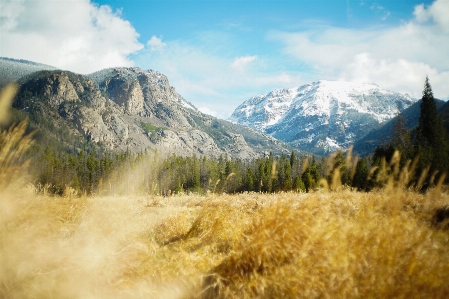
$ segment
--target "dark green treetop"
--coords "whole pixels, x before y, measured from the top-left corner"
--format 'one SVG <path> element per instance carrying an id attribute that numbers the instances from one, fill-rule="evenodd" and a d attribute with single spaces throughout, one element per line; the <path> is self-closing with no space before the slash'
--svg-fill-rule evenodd
<path id="1" fill-rule="evenodd" d="M 421 107 L 419 122 L 417 129 L 417 133 L 415 141 L 415 146 L 420 157 L 421 166 L 424 167 L 431 164 L 433 169 L 446 171 L 449 161 L 448 153 L 449 147 L 446 131 L 442 121 L 438 114 L 438 112 L 432 90 L 428 77 L 426 77 L 423 93 Z"/>
<path id="2" fill-rule="evenodd" d="M 428 77 L 426 77 L 422 98 L 421 106 L 421 110 L 417 132 L 417 137 L 416 144 L 423 146 L 432 146 L 436 142 L 437 138 L 436 137 L 442 132 L 438 132 L 438 113 L 435 101 Z"/>

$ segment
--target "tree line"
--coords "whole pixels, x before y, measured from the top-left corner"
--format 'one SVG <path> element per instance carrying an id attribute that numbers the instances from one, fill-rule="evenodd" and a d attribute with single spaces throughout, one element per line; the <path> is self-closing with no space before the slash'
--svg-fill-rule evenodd
<path id="1" fill-rule="evenodd" d="M 73 189 L 78 193 L 97 194 L 104 192 L 123 193 L 138 191 L 155 194 L 168 194 L 193 192 L 203 194 L 208 192 L 221 193 L 232 193 L 248 191 L 262 192 L 301 191 L 314 187 L 320 176 L 316 169 L 320 166 L 314 159 L 305 172 L 300 169 L 307 157 L 297 157 L 293 152 L 290 156 L 284 155 L 275 158 L 272 154 L 250 161 L 246 161 L 222 155 L 218 158 L 200 157 L 196 156 L 188 157 L 173 155 L 164 158 L 160 153 L 147 151 L 137 154 L 132 154 L 128 151 L 117 153 L 105 153 L 100 156 L 93 151 L 86 153 L 82 151 L 78 154 L 56 151 L 47 146 L 38 159 L 35 160 L 32 167 L 36 185 L 52 193 L 62 194 L 67 186 Z"/>
<path id="2" fill-rule="evenodd" d="M 361 190 L 368 190 L 378 185 L 374 177 L 369 179 L 370 158 L 359 159 L 352 156 L 350 151 L 346 153 L 339 151 L 326 158 L 307 155 L 298 156 L 293 150 L 290 155 L 275 156 L 271 153 L 263 157 L 248 161 L 222 155 L 218 158 L 170 155 L 165 157 L 156 152 L 142 152 L 134 155 L 128 151 L 117 153 L 105 153 L 98 155 L 94 150 L 86 154 L 83 150 L 78 154 L 52 150 L 48 145 L 32 166 L 35 185 L 41 190 L 56 194 L 63 194 L 67 186 L 79 194 L 102 194 L 106 193 L 123 194 L 138 192 L 151 194 L 168 195 L 193 192 L 198 194 L 256 192 L 268 193 L 285 192 L 309 192 L 325 184 L 329 186 L 336 185 L 333 181 L 338 176 L 339 185 L 345 185 Z"/>
<path id="3" fill-rule="evenodd" d="M 422 100 L 419 125 L 411 131 L 407 131 L 404 117 L 400 114 L 394 126 L 394 137 L 388 144 L 378 147 L 371 156 L 360 159 L 353 157 L 351 151 L 345 153 L 338 151 L 327 158 L 308 155 L 298 156 L 294 151 L 289 155 L 275 156 L 271 153 L 250 161 L 242 160 L 224 155 L 217 158 L 192 156 L 188 157 L 174 155 L 165 156 L 157 152 L 146 151 L 133 155 L 129 150 L 118 153 L 101 151 L 86 147 L 78 153 L 47 145 L 42 149 L 38 144 L 27 151 L 27 157 L 32 157 L 30 169 L 34 184 L 38 190 L 62 195 L 68 188 L 78 194 L 100 194 L 109 193 L 124 194 L 137 191 L 152 194 L 167 195 L 192 192 L 203 194 L 210 192 L 215 193 L 261 192 L 268 193 L 287 191 L 308 192 L 324 185 L 332 187 L 343 185 L 366 191 L 384 184 L 379 178 L 386 165 L 391 165 L 396 156 L 399 167 L 409 167 L 414 160 L 415 177 L 408 181 L 415 183 L 423 173 L 434 180 L 446 172 L 449 165 L 449 142 L 441 119 L 438 114 L 428 78 L 426 78 Z"/>

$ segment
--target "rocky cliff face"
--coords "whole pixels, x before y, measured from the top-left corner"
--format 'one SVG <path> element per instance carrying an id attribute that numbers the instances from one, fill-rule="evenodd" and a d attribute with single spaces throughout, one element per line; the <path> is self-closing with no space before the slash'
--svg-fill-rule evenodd
<path id="1" fill-rule="evenodd" d="M 339 81 L 319 81 L 296 88 L 275 90 L 265 95 L 256 96 L 246 101 L 235 110 L 231 118 L 233 122 L 250 126 L 284 141 L 297 148 L 318 154 L 324 154 L 341 149 L 345 149 L 365 135 L 376 125 L 392 118 L 400 112 L 417 101 L 408 96 L 384 90 L 373 84 L 361 84 Z"/>
<path id="2" fill-rule="evenodd" d="M 116 76 L 105 82 L 106 88 L 107 93 L 111 95 L 111 99 L 118 105 L 123 108 L 124 112 L 133 115 L 138 115 L 145 116 L 144 105 L 144 98 L 141 87 L 138 81 L 129 81 L 119 76 Z"/>
<path id="3" fill-rule="evenodd" d="M 138 68 L 115 68 L 101 71 L 88 76 L 84 76 L 62 71 L 46 71 L 35 73 L 21 79 L 19 92 L 14 103 L 16 108 L 29 113 L 38 122 L 45 122 L 46 126 L 58 131 L 58 127 L 64 125 L 71 134 L 77 134 L 107 149 L 114 150 L 129 150 L 136 152 L 151 149 L 167 154 L 211 156 L 217 157 L 224 154 L 238 158 L 249 159 L 254 158 L 267 151 L 278 153 L 291 151 L 286 145 L 275 140 L 271 137 L 242 126 L 237 126 L 204 114 L 182 98 L 169 83 L 165 76 L 155 71 L 144 71 Z"/>
<path id="4" fill-rule="evenodd" d="M 94 73 L 89 76 L 94 80 L 102 91 L 115 103 L 121 107 L 123 112 L 129 115 L 140 116 L 150 118 L 164 126 L 172 128 L 188 129 L 192 128 L 191 122 L 188 117 L 190 113 L 200 114 L 195 107 L 180 96 L 170 84 L 166 76 L 154 70 L 143 70 L 139 68 L 111 68 Z"/>

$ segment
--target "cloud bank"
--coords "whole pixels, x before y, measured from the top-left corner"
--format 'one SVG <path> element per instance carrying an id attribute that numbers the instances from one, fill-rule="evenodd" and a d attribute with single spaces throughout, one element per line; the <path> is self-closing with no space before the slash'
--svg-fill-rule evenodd
<path id="1" fill-rule="evenodd" d="M 413 16 L 411 20 L 395 27 L 386 27 L 370 29 L 351 29 L 332 27 L 295 33 L 277 32 L 270 32 L 270 39 L 279 42 L 283 45 L 283 53 L 295 59 L 308 65 L 324 78 L 375 83 L 384 88 L 399 92 L 408 93 L 413 97 L 420 98 L 425 78 L 428 74 L 435 96 L 444 99 L 449 98 L 449 61 L 448 57 L 449 49 L 449 19 L 446 14 L 449 10 L 449 0 L 437 0 L 429 6 L 419 5 L 415 7 Z"/>
<path id="2" fill-rule="evenodd" d="M 71 1 L 44 1 L 22 0 L 1 0 L 0 5 L 0 29 L 1 35 L 0 56 L 30 60 L 85 74 L 93 72 L 103 68 L 115 66 L 133 66 L 133 61 L 129 59 L 129 55 L 135 53 L 144 47 L 138 41 L 139 35 L 128 20 L 121 19 L 120 11 L 113 11 L 110 7 L 105 5 L 99 6 L 87 0 Z"/>
<path id="3" fill-rule="evenodd" d="M 85 74 L 104 68 L 116 66 L 136 66 L 161 71 L 184 97 L 198 107 L 221 118 L 229 117 L 234 108 L 250 97 L 277 88 L 293 87 L 321 79 L 376 83 L 381 87 L 420 98 L 425 76 L 429 76 L 435 97 L 449 100 L 449 17 L 449 0 L 436 0 L 430 6 L 417 5 L 409 19 L 397 25 L 383 24 L 377 27 L 355 28 L 336 27 L 319 20 L 299 20 L 301 31 L 284 31 L 274 28 L 258 41 L 260 48 L 248 44 L 248 35 L 240 35 L 239 26 L 215 31 L 205 29 L 185 38 L 166 40 L 162 38 L 162 32 L 156 32 L 143 44 L 139 42 L 139 34 L 128 20 L 122 18 L 120 10 L 114 11 L 107 5 L 98 6 L 89 0 L 63 1 L 1 0 L 0 5 L 0 56 L 30 60 Z M 393 18 L 388 8 L 374 3 L 366 6 L 382 19 Z M 261 50 L 266 47 L 269 51 Z"/>

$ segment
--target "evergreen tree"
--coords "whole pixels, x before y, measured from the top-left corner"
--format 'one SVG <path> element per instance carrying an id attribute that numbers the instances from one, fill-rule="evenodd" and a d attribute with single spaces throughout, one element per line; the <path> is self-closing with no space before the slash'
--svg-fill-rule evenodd
<path id="1" fill-rule="evenodd" d="M 290 164 L 291 168 L 293 168 L 297 158 L 295 153 L 293 150 L 290 156 Z"/>
<path id="2" fill-rule="evenodd" d="M 431 146 L 434 142 L 438 134 L 437 130 L 438 113 L 429 80 L 427 76 L 426 78 L 423 92 L 422 101 L 420 107 L 420 114 L 416 140 L 417 145 L 424 146 Z"/>
<path id="3" fill-rule="evenodd" d="M 245 185 L 244 187 L 245 191 L 255 191 L 254 184 L 255 177 L 253 172 L 250 167 L 246 171 Z"/>
<path id="4" fill-rule="evenodd" d="M 428 77 L 426 77 L 423 93 L 421 107 L 419 122 L 417 129 L 417 133 L 415 141 L 415 145 L 417 152 L 420 157 L 420 165 L 422 169 L 430 164 L 433 170 L 446 170 L 448 162 L 448 145 L 446 132 L 442 121 L 438 114 L 435 101 Z"/>
<path id="5" fill-rule="evenodd" d="M 356 166 L 356 169 L 354 177 L 352 181 L 352 186 L 357 188 L 359 190 L 367 190 L 368 188 L 369 187 L 367 183 L 369 172 L 367 160 L 366 158 L 361 158 L 363 159 L 359 160 Z"/>
<path id="6" fill-rule="evenodd" d="M 290 191 L 292 188 L 293 183 L 292 176 L 292 171 L 290 162 L 286 160 L 286 162 L 284 168 L 284 175 L 283 190 L 286 191 Z"/>
<path id="7" fill-rule="evenodd" d="M 302 182 L 303 181 L 306 191 L 307 192 L 308 192 L 314 189 L 317 185 L 321 176 L 318 171 L 317 168 L 317 164 L 312 164 L 314 165 L 307 166 L 306 170 L 304 172 L 301 177 Z M 315 162 L 315 160 L 312 161 Z"/>
<path id="8" fill-rule="evenodd" d="M 293 186 L 294 191 L 298 192 L 302 191 L 306 191 L 306 189 L 305 185 L 300 176 L 297 176 L 294 181 Z"/>
<path id="9" fill-rule="evenodd" d="M 196 156 L 194 156 L 193 159 L 193 190 L 196 192 L 201 192 L 201 184 L 200 165 L 198 160 Z"/>
<path id="10" fill-rule="evenodd" d="M 340 179 L 342 184 L 345 185 L 349 185 L 350 183 L 350 171 L 347 166 L 346 163 L 346 159 L 341 150 L 339 150 L 336 154 L 333 160 L 333 163 L 332 168 L 328 177 L 328 181 L 330 185 L 335 172 L 335 171 L 338 167 L 340 174 Z"/>
<path id="11" fill-rule="evenodd" d="M 413 158 L 413 146 L 411 140 L 410 134 L 406 127 L 406 117 L 401 113 L 399 113 L 396 121 L 393 127 L 393 139 L 391 140 L 391 144 L 393 147 L 401 152 L 401 167 L 406 163 L 406 161 Z"/>
<path id="12" fill-rule="evenodd" d="M 274 157 L 272 152 L 271 151 L 267 160 L 266 159 L 265 167 L 264 172 L 265 170 L 265 179 L 263 183 L 264 185 L 264 191 L 270 193 L 274 190 L 272 190 L 273 177 L 275 174 L 276 169 L 276 165 L 274 163 Z"/>

